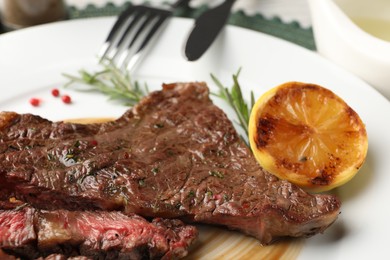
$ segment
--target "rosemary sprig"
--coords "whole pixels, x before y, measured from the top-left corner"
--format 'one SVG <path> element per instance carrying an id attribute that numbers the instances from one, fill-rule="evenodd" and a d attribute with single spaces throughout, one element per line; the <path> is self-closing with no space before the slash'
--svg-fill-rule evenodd
<path id="1" fill-rule="evenodd" d="M 108 63 L 101 63 L 103 69 L 97 72 L 89 72 L 83 69 L 79 71 L 79 75 L 75 76 L 67 74 L 62 74 L 70 80 L 63 87 L 67 87 L 71 86 L 81 91 L 98 91 L 108 96 L 110 100 L 116 100 L 129 106 L 132 106 L 139 102 L 141 98 L 145 96 L 149 91 L 146 83 L 143 89 L 137 81 L 132 81 L 131 77 L 128 71 L 124 71 L 117 67 L 112 61 L 108 60 Z M 89 88 L 85 88 L 85 84 L 89 86 Z M 80 86 L 84 84 L 84 87 Z M 82 83 L 78 84 L 75 83 Z"/>
<path id="2" fill-rule="evenodd" d="M 147 85 L 143 88 L 141 88 L 138 82 L 132 80 L 128 71 L 124 71 L 115 66 L 114 62 L 108 61 L 106 64 L 102 63 L 104 69 L 100 71 L 92 73 L 85 70 L 79 70 L 79 76 L 64 74 L 70 81 L 64 85 L 68 87 L 72 85 L 82 91 L 98 91 L 106 95 L 111 99 L 120 101 L 127 105 L 132 106 L 139 102 L 141 98 L 145 96 L 149 91 Z M 232 107 L 236 114 L 238 119 L 238 124 L 244 131 L 247 136 L 248 132 L 248 124 L 251 110 L 255 102 L 253 91 L 250 94 L 251 102 L 249 107 L 243 96 L 240 84 L 239 84 L 238 79 L 241 69 L 239 69 L 237 73 L 233 75 L 233 86 L 230 88 L 226 87 L 211 73 L 211 77 L 214 82 L 219 88 L 219 92 L 211 94 L 224 100 Z M 74 84 L 79 83 L 90 86 L 90 88 L 80 88 L 80 84 Z"/>
<path id="3" fill-rule="evenodd" d="M 218 93 L 211 93 L 214 95 L 226 101 L 228 105 L 232 107 L 236 114 L 239 122 L 238 123 L 243 130 L 248 136 L 248 128 L 250 113 L 253 106 L 255 102 L 253 91 L 250 92 L 250 105 L 249 107 L 243 96 L 240 84 L 239 85 L 238 79 L 241 69 L 239 69 L 237 73 L 233 75 L 233 85 L 230 89 L 226 87 L 211 73 L 211 77 L 216 85 L 220 88 Z"/>

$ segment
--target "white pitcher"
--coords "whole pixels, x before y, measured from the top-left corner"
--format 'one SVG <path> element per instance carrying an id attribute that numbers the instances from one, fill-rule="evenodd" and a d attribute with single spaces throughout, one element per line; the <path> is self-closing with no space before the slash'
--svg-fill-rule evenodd
<path id="1" fill-rule="evenodd" d="M 360 77 L 374 87 L 386 97 L 390 100 L 390 0 L 308 0 L 311 13 L 314 35 L 318 51 L 322 55 L 345 68 Z"/>

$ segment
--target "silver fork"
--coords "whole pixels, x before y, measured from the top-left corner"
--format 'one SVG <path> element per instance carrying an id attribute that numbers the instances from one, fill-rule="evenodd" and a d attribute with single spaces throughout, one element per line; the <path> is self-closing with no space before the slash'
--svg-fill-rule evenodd
<path id="1" fill-rule="evenodd" d="M 179 7 L 188 5 L 189 0 L 177 0 L 175 3 L 165 8 L 142 5 L 131 5 L 120 14 L 102 46 L 98 54 L 100 61 L 109 60 L 122 69 L 132 70 L 146 50 L 148 45 L 161 29 L 168 18 L 172 16 L 175 10 Z"/>

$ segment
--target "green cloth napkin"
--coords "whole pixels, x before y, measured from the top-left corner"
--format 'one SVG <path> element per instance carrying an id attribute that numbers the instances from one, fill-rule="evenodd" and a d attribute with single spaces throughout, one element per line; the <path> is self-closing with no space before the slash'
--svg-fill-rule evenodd
<path id="1" fill-rule="evenodd" d="M 260 32 L 278 37 L 299 45 L 311 50 L 316 50 L 312 29 L 311 28 L 307 29 L 301 27 L 297 22 L 287 23 L 282 22 L 280 18 L 276 17 L 272 19 L 267 19 L 260 14 L 249 16 L 240 11 L 232 14 L 229 19 L 228 23 L 237 26 L 254 30 Z M 75 19 L 96 17 L 109 16 L 116 16 L 128 6 L 131 3 L 127 2 L 121 6 L 117 6 L 112 3 L 108 3 L 105 7 L 98 7 L 93 5 L 89 5 L 83 9 L 78 9 L 73 6 L 68 7 L 69 14 L 68 19 Z M 175 12 L 175 16 L 180 17 L 193 18 L 197 17 L 209 7 L 205 6 L 202 6 L 198 8 L 182 8 Z M 4 27 L 3 29 L 0 24 L 0 33 L 5 32 Z"/>
<path id="2" fill-rule="evenodd" d="M 298 22 L 286 23 L 282 22 L 281 18 L 276 17 L 272 19 L 267 19 L 260 14 L 249 16 L 240 11 L 232 14 L 229 19 L 228 23 L 237 26 L 254 30 L 260 32 L 275 36 L 299 45 L 311 50 L 316 50 L 312 29 L 311 28 L 307 29 L 301 27 Z M 111 3 L 110 3 L 103 7 L 97 7 L 93 5 L 88 5 L 85 9 L 79 10 L 74 7 L 69 7 L 69 18 L 72 19 L 96 17 L 109 16 L 115 16 L 125 9 L 128 3 L 121 6 L 117 6 Z M 207 5 L 197 8 L 179 9 L 174 15 L 178 17 L 195 18 L 207 9 Z"/>

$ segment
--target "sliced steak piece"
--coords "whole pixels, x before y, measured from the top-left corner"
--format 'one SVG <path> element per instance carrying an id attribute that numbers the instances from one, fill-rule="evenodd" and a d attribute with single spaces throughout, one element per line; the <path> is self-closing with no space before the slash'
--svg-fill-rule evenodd
<path id="1" fill-rule="evenodd" d="M 280 237 L 290 236 L 294 237 L 309 236 L 325 230 L 337 217 L 340 211 L 340 200 L 332 195 L 312 195 L 286 181 L 278 179 L 261 168 L 248 148 L 238 135 L 225 113 L 211 102 L 207 86 L 201 83 L 163 84 L 163 90 L 152 93 L 118 119 L 108 123 L 85 125 L 59 122 L 54 123 L 33 115 L 4 112 L 0 115 L 0 140 L 3 152 L 0 156 L 0 185 L 11 194 L 40 208 L 50 209 L 54 208 L 120 210 L 126 213 L 135 213 L 149 217 L 183 218 L 183 220 L 222 225 L 238 230 L 258 238 L 262 244 L 267 244 Z"/>
<path id="2" fill-rule="evenodd" d="M 35 260 L 91 260 L 93 259 L 85 256 L 78 256 L 68 257 L 64 255 L 60 254 L 52 254 L 48 256 L 43 258 L 44 257 L 40 257 L 37 259 Z"/>
<path id="3" fill-rule="evenodd" d="M 36 251 L 34 244 L 37 238 L 36 233 L 34 229 L 34 210 L 26 208 L 22 210 L 0 210 L 0 249 L 7 251 L 8 248 L 14 248 L 16 253 L 22 253 L 25 255 L 35 257 L 37 256 Z"/>
<path id="4" fill-rule="evenodd" d="M 64 257 L 81 255 L 85 257 L 76 259 L 174 259 L 181 258 L 187 255 L 187 249 L 197 237 L 197 231 L 195 227 L 183 224 L 181 220 L 166 220 L 156 217 L 151 223 L 136 215 L 128 216 L 116 211 L 107 212 L 99 211 L 76 211 L 58 210 L 54 211 L 38 210 L 27 206 L 19 209 L 7 210 L 0 210 L 0 248 L 10 253 L 29 259 L 34 259 L 41 256 L 45 257 L 54 254 L 48 259 L 67 259 Z"/>

